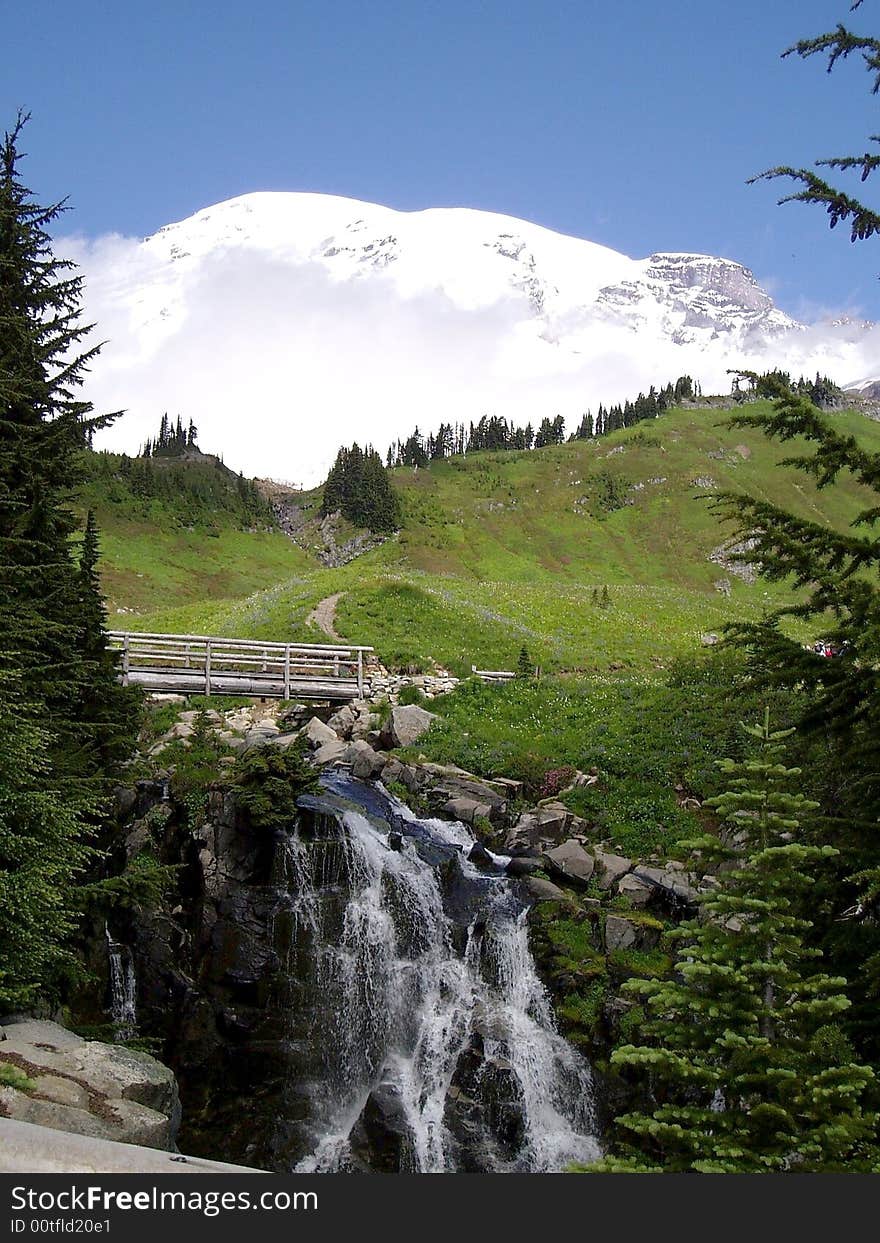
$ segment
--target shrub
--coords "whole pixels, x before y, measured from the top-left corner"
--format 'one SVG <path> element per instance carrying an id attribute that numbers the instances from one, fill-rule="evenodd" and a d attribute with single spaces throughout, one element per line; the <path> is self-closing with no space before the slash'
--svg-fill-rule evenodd
<path id="1" fill-rule="evenodd" d="M 245 810 L 252 825 L 257 828 L 274 829 L 288 823 L 295 814 L 296 800 L 301 794 L 319 789 L 318 777 L 306 758 L 306 740 L 301 738 L 285 749 L 269 746 L 246 752 L 238 761 L 233 771 L 233 780 L 237 788 L 239 805 Z"/>

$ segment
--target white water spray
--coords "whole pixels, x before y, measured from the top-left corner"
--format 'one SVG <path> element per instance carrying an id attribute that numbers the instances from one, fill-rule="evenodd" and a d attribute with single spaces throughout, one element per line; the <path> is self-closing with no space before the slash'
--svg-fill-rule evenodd
<path id="1" fill-rule="evenodd" d="M 287 846 L 287 871 L 295 934 L 308 936 L 317 1002 L 309 1036 L 324 1050 L 321 1081 L 313 1085 L 315 1143 L 298 1170 L 323 1171 L 358 1168 L 358 1122 L 376 1090 L 394 1103 L 399 1168 L 429 1173 L 464 1169 L 499 1171 L 553 1171 L 598 1157 L 590 1066 L 555 1030 L 550 1004 L 529 950 L 525 912 L 504 876 L 483 876 L 465 857 L 474 840 L 463 825 L 419 820 L 385 794 L 391 815 L 406 831 L 392 849 L 387 827 L 337 800 L 318 798 L 315 823 L 319 841 L 292 834 Z M 334 917 L 327 912 L 327 894 L 336 893 L 345 907 Z M 449 886 L 456 887 L 456 919 L 449 914 Z M 344 795 L 357 797 L 354 782 Z"/>

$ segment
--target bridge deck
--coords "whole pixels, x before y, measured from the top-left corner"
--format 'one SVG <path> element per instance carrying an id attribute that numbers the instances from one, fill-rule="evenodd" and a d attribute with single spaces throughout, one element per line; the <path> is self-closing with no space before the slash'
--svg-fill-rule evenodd
<path id="1" fill-rule="evenodd" d="M 113 631 L 109 636 L 111 648 L 119 653 L 120 680 L 125 684 L 136 683 L 152 691 L 310 699 L 348 700 L 364 696 L 365 687 L 364 654 L 373 652 L 371 647 L 340 644 L 287 644 L 206 636 L 124 632 Z"/>

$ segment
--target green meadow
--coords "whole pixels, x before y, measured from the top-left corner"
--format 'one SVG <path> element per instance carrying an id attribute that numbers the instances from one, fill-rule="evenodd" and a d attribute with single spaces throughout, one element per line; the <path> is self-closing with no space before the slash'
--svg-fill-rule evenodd
<path id="1" fill-rule="evenodd" d="M 700 648 L 701 638 L 735 619 L 756 618 L 789 595 L 785 585 L 748 582 L 710 559 L 731 535 L 710 509 L 713 492 L 733 489 L 764 497 L 819 523 L 840 527 L 851 522 L 866 494 L 848 479 L 820 491 L 802 474 L 779 463 L 794 447 L 771 444 L 758 432 L 729 428 L 727 412 L 712 407 L 671 411 L 656 420 L 602 438 L 526 452 L 483 453 L 393 472 L 405 516 L 400 533 L 340 569 L 327 569 L 279 532 L 240 530 L 228 516 L 206 533 L 196 524 L 145 522 L 98 503 L 104 550 L 104 579 L 111 622 L 131 628 L 194 632 L 295 641 L 321 637 L 306 619 L 320 599 L 342 591 L 335 627 L 348 641 L 373 644 L 387 664 L 416 670 L 435 661 L 461 673 L 478 668 L 513 668 L 522 648 L 546 671 L 651 673 Z M 857 413 L 840 413 L 834 419 L 871 449 L 880 449 L 880 426 Z"/>

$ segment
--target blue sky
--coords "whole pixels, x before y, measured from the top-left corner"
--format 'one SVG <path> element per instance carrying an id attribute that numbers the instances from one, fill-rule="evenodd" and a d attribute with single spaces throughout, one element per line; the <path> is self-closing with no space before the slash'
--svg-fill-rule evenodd
<path id="1" fill-rule="evenodd" d="M 729 256 L 750 265 L 784 309 L 804 319 L 843 309 L 880 319 L 880 242 L 851 245 L 844 227 L 830 235 L 821 211 L 797 205 L 776 207 L 782 184 L 746 187 L 745 178 L 775 163 L 808 163 L 817 157 L 865 150 L 867 135 L 879 131 L 880 97 L 870 95 L 868 75 L 855 61 L 828 76 L 821 61 L 780 60 L 780 52 L 797 38 L 832 28 L 838 20 L 869 29 L 876 5 L 850 15 L 848 0 L 602 0 L 411 0 L 250 0 L 153 0 L 148 4 L 90 0 L 36 6 L 3 2 L 4 69 L 0 86 L 0 125 L 8 126 L 18 106 L 29 110 L 27 180 L 42 199 L 69 195 L 75 210 L 64 231 L 143 235 L 219 200 L 255 190 L 313 190 L 360 198 L 402 209 L 462 205 L 508 213 L 639 256 L 658 250 L 692 250 Z"/>

